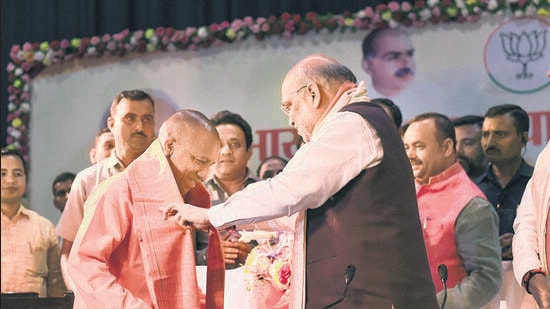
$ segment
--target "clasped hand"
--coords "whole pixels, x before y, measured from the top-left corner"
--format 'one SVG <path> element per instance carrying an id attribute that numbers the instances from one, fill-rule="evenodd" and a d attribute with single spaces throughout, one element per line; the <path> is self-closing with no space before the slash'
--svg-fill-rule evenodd
<path id="1" fill-rule="evenodd" d="M 175 204 L 175 203 L 168 206 L 159 208 L 162 212 L 163 219 L 167 219 L 172 216 L 180 226 L 187 229 L 193 227 L 197 229 L 206 230 L 210 225 L 208 217 L 208 210 L 204 208 L 197 207 L 189 204 Z"/>

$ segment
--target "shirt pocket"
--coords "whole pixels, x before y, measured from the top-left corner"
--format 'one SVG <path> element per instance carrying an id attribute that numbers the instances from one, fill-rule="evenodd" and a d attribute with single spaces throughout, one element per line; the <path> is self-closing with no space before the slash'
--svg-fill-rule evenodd
<path id="1" fill-rule="evenodd" d="M 426 244 L 431 247 L 440 244 L 443 240 L 447 238 L 445 227 L 444 223 L 439 220 L 439 219 L 431 217 L 425 217 L 422 222 L 423 233 Z"/>
<path id="2" fill-rule="evenodd" d="M 47 263 L 48 259 L 48 247 L 43 241 L 37 240 L 30 240 L 27 242 L 28 252 L 25 258 L 26 271 L 30 273 L 35 276 L 42 277 L 47 277 L 48 273 L 48 267 Z"/>

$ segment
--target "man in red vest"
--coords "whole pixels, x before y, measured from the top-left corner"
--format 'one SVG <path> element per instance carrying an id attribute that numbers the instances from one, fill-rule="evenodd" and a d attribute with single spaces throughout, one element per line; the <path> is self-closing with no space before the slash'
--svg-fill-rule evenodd
<path id="1" fill-rule="evenodd" d="M 491 300 L 497 294 L 501 281 L 501 255 L 498 234 L 498 217 L 492 206 L 486 199 L 482 191 L 473 183 L 457 160 L 455 131 L 451 122 L 446 116 L 436 113 L 425 113 L 417 116 L 410 122 L 403 136 L 405 148 L 413 170 L 420 217 L 431 271 L 440 304 L 444 302 L 446 292 L 448 296 L 446 300 L 447 308 L 479 308 Z M 439 277 L 438 269 L 441 264 L 446 265 L 449 274 L 445 284 L 449 291 L 444 291 L 443 281 Z"/>

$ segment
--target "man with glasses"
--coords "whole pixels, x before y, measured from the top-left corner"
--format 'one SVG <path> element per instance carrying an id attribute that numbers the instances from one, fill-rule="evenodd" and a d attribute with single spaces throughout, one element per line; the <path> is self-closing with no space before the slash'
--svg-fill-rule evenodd
<path id="1" fill-rule="evenodd" d="M 291 283 L 290 308 L 322 308 L 339 304 L 339 308 L 439 308 L 429 268 L 419 217 L 412 172 L 398 131 L 381 106 L 370 103 L 363 83 L 357 85 L 355 77 L 349 69 L 327 55 L 313 54 L 298 62 L 285 76 L 282 86 L 282 109 L 289 118 L 289 124 L 296 129 L 304 142 L 282 172 L 267 181 L 258 182 L 234 194 L 226 202 L 206 210 L 186 204 L 175 205 L 168 209 L 176 212 L 180 223 L 185 226 L 191 222 L 198 228 L 210 223 L 220 228 L 236 224 L 252 223 L 296 214 Z"/>
<path id="2" fill-rule="evenodd" d="M 62 213 L 67 202 L 71 187 L 74 180 L 76 176 L 74 173 L 68 172 L 64 172 L 56 176 L 52 184 L 52 190 L 54 198 L 53 201 L 55 207 Z"/>

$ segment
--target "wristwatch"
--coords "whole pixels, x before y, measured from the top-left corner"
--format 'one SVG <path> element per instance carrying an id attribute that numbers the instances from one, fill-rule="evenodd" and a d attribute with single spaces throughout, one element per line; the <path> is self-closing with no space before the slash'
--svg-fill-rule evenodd
<path id="1" fill-rule="evenodd" d="M 525 288 L 527 292 L 527 293 L 531 294 L 530 290 L 529 289 L 530 280 L 536 275 L 539 274 L 543 274 L 541 275 L 545 276 L 545 272 L 541 269 L 543 268 L 537 268 L 539 269 L 534 269 L 529 271 L 524 275 L 522 280 L 522 284 Z"/>

